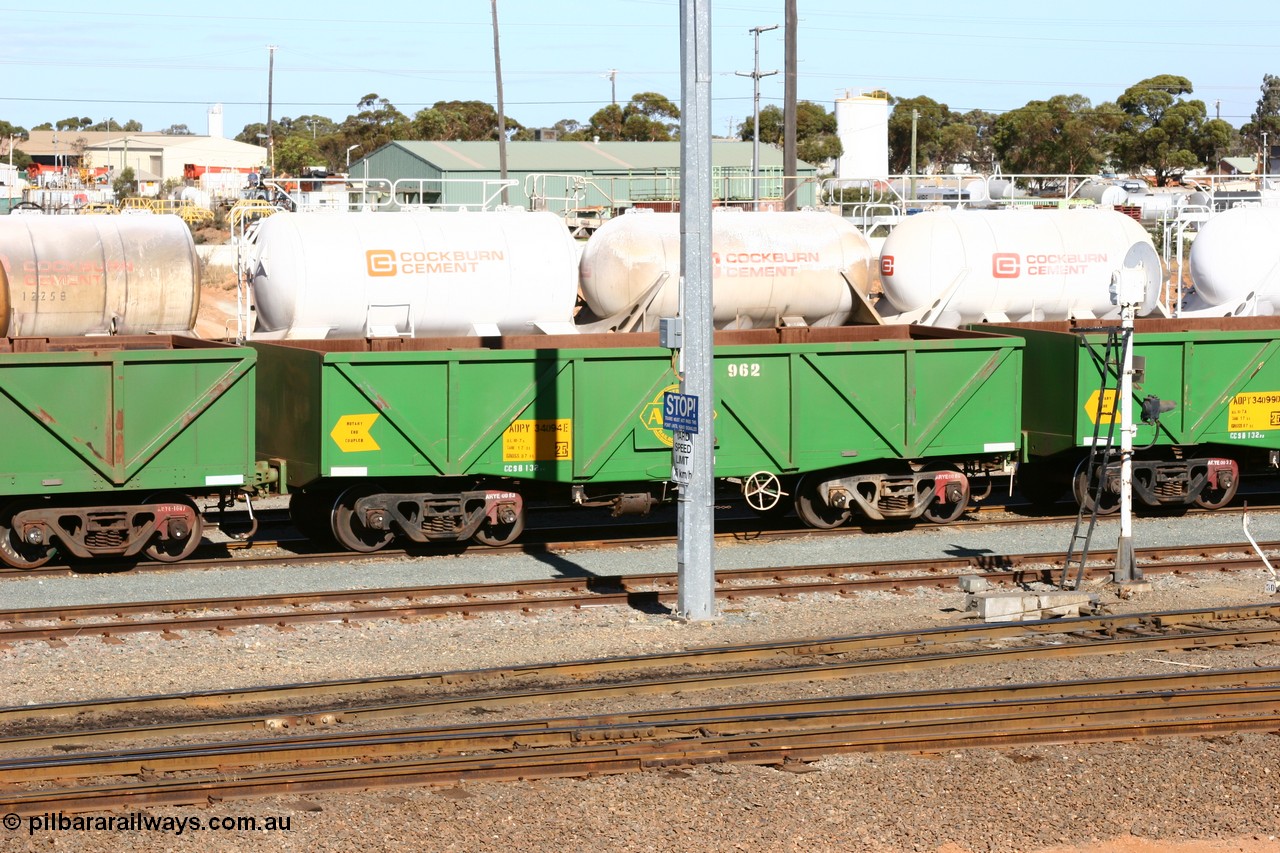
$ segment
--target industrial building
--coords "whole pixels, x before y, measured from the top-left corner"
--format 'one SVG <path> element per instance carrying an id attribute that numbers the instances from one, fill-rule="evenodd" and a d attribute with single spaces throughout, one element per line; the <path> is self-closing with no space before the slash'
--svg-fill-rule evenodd
<path id="1" fill-rule="evenodd" d="M 64 131 L 31 131 L 27 139 L 15 142 L 14 147 L 30 156 L 42 175 L 67 175 L 83 181 L 91 175 L 109 184 L 109 175 L 116 175 L 126 167 L 133 168 L 138 183 L 159 185 L 168 180 L 181 180 L 193 172 L 246 171 L 263 166 L 267 159 L 267 148 L 215 136 L 177 135 L 154 132 L 90 131 Z"/>
<path id="2" fill-rule="evenodd" d="M 583 209 L 619 210 L 635 206 L 674 211 L 679 204 L 680 142 L 529 141 L 507 143 L 507 175 L 515 183 L 505 195 L 508 204 L 563 213 Z M 400 204 L 437 204 L 447 207 L 481 207 L 502 202 L 498 142 L 393 141 L 350 165 L 350 177 L 383 188 Z M 753 143 L 719 140 L 712 145 L 713 194 L 717 204 L 754 205 Z M 771 146 L 761 146 L 759 208 L 783 209 L 782 151 Z M 797 206 L 814 205 L 817 194 L 817 168 L 801 161 L 797 163 Z"/>

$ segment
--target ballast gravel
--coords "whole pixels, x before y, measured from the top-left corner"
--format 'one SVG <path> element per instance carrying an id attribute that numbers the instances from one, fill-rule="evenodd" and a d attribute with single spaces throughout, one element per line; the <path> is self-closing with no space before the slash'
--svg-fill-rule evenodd
<path id="1" fill-rule="evenodd" d="M 788 769 L 726 765 L 682 767 L 624 776 L 468 784 L 452 788 L 389 788 L 349 794 L 304 794 L 215 803 L 203 808 L 161 808 L 80 816 L 49 815 L 0 829 L 0 850 L 565 851 L 839 851 L 957 853 L 1148 853 L 1280 852 L 1280 740 L 1271 733 L 1097 744 L 961 750 L 927 754 L 845 754 Z M 0 679 L 4 706 L 657 652 L 699 646 L 913 629 L 971 622 L 960 592 L 916 591 L 726 602 L 713 622 L 683 625 L 665 615 L 614 607 L 417 621 L 306 625 L 287 631 L 250 627 L 229 634 L 131 635 L 116 644 L 85 636 L 55 647 L 25 642 L 0 650 Z M 748 696 L 727 691 L 574 707 L 581 712 L 728 701 L 764 696 L 832 695 L 1214 668 L 1280 665 L 1280 649 L 1251 648 L 1020 663 L 868 678 L 782 684 Z M 1104 604 L 1118 613 L 1263 602 L 1265 572 L 1151 576 L 1151 591 L 1137 600 L 1119 600 L 1109 586 L 1097 589 Z M 549 716 L 554 707 L 503 710 L 504 718 Z M 212 828 L 211 821 L 255 819 L 259 828 Z M 972 543 L 945 542 L 931 529 L 932 548 L 974 547 Z M 1027 552 L 1054 550 L 1049 541 L 1024 547 Z M 799 552 L 786 562 L 820 562 Z M 175 573 L 168 582 L 181 587 L 187 576 Z"/>

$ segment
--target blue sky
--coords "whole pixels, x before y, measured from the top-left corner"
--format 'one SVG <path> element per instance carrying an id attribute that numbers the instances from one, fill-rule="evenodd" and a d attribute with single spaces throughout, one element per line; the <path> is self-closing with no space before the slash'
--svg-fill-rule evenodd
<path id="1" fill-rule="evenodd" d="M 126 0 L 116 3 L 51 0 L 48 7 L 0 1 L 6 39 L 0 71 L 0 118 L 25 127 L 70 116 L 140 120 L 148 131 L 184 123 L 195 133 L 206 133 L 208 106 L 222 102 L 227 136 L 267 117 L 268 45 L 276 45 L 273 91 L 274 118 L 316 113 L 340 120 L 369 92 L 386 98 L 409 115 L 440 100 L 495 100 L 490 0 L 273 3 L 231 0 L 202 4 Z M 1238 2 L 1138 4 L 1077 0 L 1064 4 L 1013 2 L 851 2 L 847 0 L 799 0 L 799 97 L 831 107 L 839 92 L 883 88 L 899 96 L 927 95 L 956 109 L 1002 111 L 1057 94 L 1080 93 L 1100 104 L 1145 77 L 1167 72 L 1189 77 L 1209 110 L 1239 127 L 1253 113 L 1264 73 L 1280 74 L 1280 25 L 1263 5 Z M 619 103 L 640 91 L 657 91 L 677 101 L 680 91 L 679 0 L 498 0 L 507 114 L 528 127 L 548 126 L 565 117 L 584 122 L 611 99 L 610 69 L 615 70 Z M 716 0 L 711 4 L 713 132 L 720 136 L 751 114 L 752 80 L 734 74 L 753 70 L 752 27 L 783 24 L 783 0 Z M 761 36 L 761 71 L 784 68 L 782 29 Z M 761 105 L 783 103 L 782 73 L 761 80 Z"/>

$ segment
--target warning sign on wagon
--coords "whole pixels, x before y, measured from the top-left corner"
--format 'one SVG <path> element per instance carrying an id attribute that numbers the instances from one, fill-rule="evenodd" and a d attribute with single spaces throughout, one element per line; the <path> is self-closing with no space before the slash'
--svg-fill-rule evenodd
<path id="1" fill-rule="evenodd" d="M 342 415 L 329 434 L 343 453 L 352 452 L 377 451 L 380 447 L 369 432 L 380 414 L 373 413 L 369 414 Z"/>
<path id="2" fill-rule="evenodd" d="M 1228 415 L 1228 430 L 1232 432 L 1273 430 L 1280 429 L 1280 391 L 1274 392 L 1247 392 L 1236 395 L 1230 402 Z"/>
<path id="3" fill-rule="evenodd" d="M 503 433 L 503 462 L 559 461 L 572 459 L 572 419 L 550 419 L 546 420 L 515 420 Z"/>

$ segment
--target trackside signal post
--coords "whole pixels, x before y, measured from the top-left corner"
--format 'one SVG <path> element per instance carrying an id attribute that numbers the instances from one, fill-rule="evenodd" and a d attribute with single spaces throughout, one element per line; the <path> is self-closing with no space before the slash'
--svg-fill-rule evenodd
<path id="1" fill-rule="evenodd" d="M 673 401 L 686 420 L 674 434 L 673 475 L 689 481 L 679 486 L 677 560 L 678 587 L 677 616 L 694 622 L 715 616 L 714 537 L 714 442 L 711 413 L 714 407 L 711 236 L 711 118 L 710 114 L 711 44 L 710 0 L 681 0 L 681 59 L 682 77 L 680 230 L 681 234 L 681 273 L 677 319 L 667 324 L 667 346 L 678 349 L 679 397 L 691 399 Z"/>

